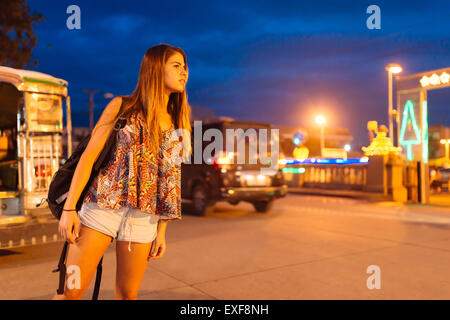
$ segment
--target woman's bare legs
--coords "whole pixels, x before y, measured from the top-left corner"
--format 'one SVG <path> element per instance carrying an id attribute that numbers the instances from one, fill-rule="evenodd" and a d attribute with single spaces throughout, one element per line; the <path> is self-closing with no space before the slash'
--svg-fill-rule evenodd
<path id="1" fill-rule="evenodd" d="M 97 265 L 111 242 L 112 237 L 81 224 L 80 228 L 79 239 L 75 244 L 69 244 L 66 261 L 66 266 L 67 270 L 66 277 L 64 295 L 55 295 L 52 300 L 77 300 L 81 299 L 86 291 L 93 276 L 96 271 Z M 81 285 L 76 289 L 76 281 L 72 281 L 77 271 L 73 271 L 69 275 L 69 266 L 75 266 L 74 270 L 79 270 L 80 279 L 79 284 Z M 70 283 L 75 286 L 75 288 L 68 288 L 67 286 L 68 278 L 72 275 Z"/>
<path id="2" fill-rule="evenodd" d="M 137 296 L 148 262 L 147 258 L 148 258 L 153 242 L 147 243 L 139 243 L 131 242 L 131 253 L 128 249 L 129 241 L 117 241 L 116 248 L 117 265 L 116 276 L 116 281 L 114 293 L 116 299 L 125 300 L 135 300 Z"/>

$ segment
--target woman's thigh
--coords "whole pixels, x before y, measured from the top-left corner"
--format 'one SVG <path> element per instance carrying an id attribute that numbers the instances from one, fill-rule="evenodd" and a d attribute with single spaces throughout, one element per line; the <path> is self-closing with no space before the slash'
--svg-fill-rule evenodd
<path id="1" fill-rule="evenodd" d="M 81 224 L 80 228 L 79 239 L 75 244 L 69 244 L 66 261 L 66 267 L 67 269 L 64 295 L 56 297 L 54 298 L 69 299 L 81 299 L 87 289 L 99 262 L 111 242 L 112 237 Z M 68 283 L 70 283 L 70 287 L 68 287 Z"/>
<path id="2" fill-rule="evenodd" d="M 129 241 L 116 241 L 116 249 L 117 265 L 116 276 L 115 295 L 117 299 L 136 299 L 140 286 L 148 264 L 148 257 L 152 246 L 152 242 L 146 243 L 141 243 L 131 242 L 131 251 L 128 250 Z"/>

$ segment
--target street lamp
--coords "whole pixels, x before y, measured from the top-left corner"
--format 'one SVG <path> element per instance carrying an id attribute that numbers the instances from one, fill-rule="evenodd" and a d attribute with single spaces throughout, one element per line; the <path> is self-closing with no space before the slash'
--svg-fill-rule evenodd
<path id="1" fill-rule="evenodd" d="M 344 147 L 345 152 L 344 159 L 347 160 L 348 156 L 348 151 L 349 153 L 351 149 L 351 145 L 350 144 L 346 144 Z"/>
<path id="2" fill-rule="evenodd" d="M 322 158 L 324 154 L 323 149 L 324 151 L 324 128 L 326 121 L 325 117 L 322 115 L 318 115 L 317 117 L 316 115 L 315 121 L 320 127 L 320 133 L 321 137 L 320 138 L 320 152 Z"/>
<path id="3" fill-rule="evenodd" d="M 441 144 L 445 144 L 445 157 L 448 162 L 449 158 L 449 149 L 450 139 L 441 139 L 440 142 Z"/>
<path id="4" fill-rule="evenodd" d="M 90 130 L 91 132 L 94 126 L 94 110 L 95 104 L 93 100 L 94 98 L 94 94 L 100 92 L 102 92 L 102 90 L 95 90 L 89 89 L 91 90 L 84 89 L 86 90 L 81 90 L 84 92 L 89 94 L 89 102 L 85 104 L 85 105 L 89 107 L 89 116 L 90 126 Z M 112 99 L 114 96 L 115 95 L 109 92 L 105 92 L 103 96 L 104 96 L 105 99 Z"/>
<path id="5" fill-rule="evenodd" d="M 386 66 L 386 70 L 388 71 L 388 92 L 389 98 L 388 96 L 389 101 L 388 102 L 389 134 L 390 139 L 392 144 L 394 145 L 393 136 L 393 115 L 394 117 L 393 106 L 392 98 L 393 94 L 392 83 L 393 74 L 397 74 L 401 72 L 402 72 L 402 68 L 400 65 L 396 64 L 390 64 Z"/>

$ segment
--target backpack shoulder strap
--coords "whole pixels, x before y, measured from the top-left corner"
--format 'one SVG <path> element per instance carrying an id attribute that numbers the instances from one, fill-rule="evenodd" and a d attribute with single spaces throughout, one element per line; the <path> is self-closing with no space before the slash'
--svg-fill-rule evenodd
<path id="1" fill-rule="evenodd" d="M 66 268 L 65 261 L 69 242 L 65 241 L 61 254 L 57 269 L 56 269 L 51 272 L 60 272 L 59 283 L 57 291 L 57 294 L 60 295 L 64 293 L 65 284 Z"/>
<path id="2" fill-rule="evenodd" d="M 102 267 L 103 255 L 97 267 L 96 277 L 95 282 L 94 289 L 92 297 L 92 300 L 98 300 L 98 298 L 100 287 L 101 280 L 102 274 Z"/>
<path id="3" fill-rule="evenodd" d="M 126 117 L 125 117 L 122 115 L 120 115 L 123 110 L 124 106 L 124 99 L 125 99 L 122 95 L 122 102 L 118 113 L 118 117 L 117 117 L 114 129 L 117 131 L 118 130 L 122 128 L 126 125 Z"/>

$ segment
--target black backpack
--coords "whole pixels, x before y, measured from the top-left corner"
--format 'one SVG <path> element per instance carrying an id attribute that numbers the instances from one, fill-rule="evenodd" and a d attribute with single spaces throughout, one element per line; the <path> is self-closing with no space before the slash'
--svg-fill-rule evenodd
<path id="1" fill-rule="evenodd" d="M 47 201 L 52 214 L 55 218 L 60 219 L 74 173 L 77 165 L 81 157 L 89 142 L 91 136 L 90 134 L 82 140 L 69 158 L 59 169 L 54 175 L 50 184 L 49 188 Z M 76 205 L 77 213 L 81 208 L 86 194 L 93 180 L 104 166 L 109 162 L 115 151 L 116 147 L 116 142 L 118 138 L 119 130 L 126 125 L 126 118 L 120 117 L 116 121 L 113 129 L 101 152 L 93 166 L 90 177 L 79 198 Z M 66 268 L 65 261 L 69 242 L 65 241 L 57 268 L 52 272 L 60 272 L 59 285 L 56 293 L 63 294 L 65 285 Z M 97 267 L 95 285 L 92 300 L 97 300 L 99 291 L 102 272 L 102 266 L 103 256 Z M 119 115 L 122 109 L 123 103 L 120 108 Z"/>

